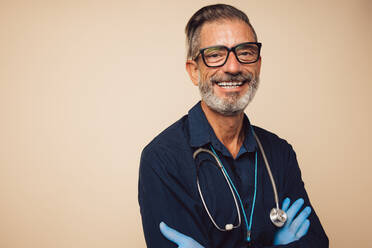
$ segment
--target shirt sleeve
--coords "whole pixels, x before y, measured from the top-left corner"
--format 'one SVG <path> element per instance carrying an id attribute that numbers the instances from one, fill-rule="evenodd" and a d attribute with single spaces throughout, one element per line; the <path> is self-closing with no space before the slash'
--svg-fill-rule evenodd
<path id="1" fill-rule="evenodd" d="M 292 148 L 292 146 L 285 142 L 283 154 L 284 154 L 284 166 L 286 167 L 286 171 L 283 175 L 281 186 L 283 187 L 282 191 L 286 195 L 282 195 L 283 198 L 288 197 L 291 199 L 291 204 L 299 198 L 304 198 L 304 204 L 302 208 L 299 212 L 306 206 L 310 206 L 312 210 L 311 214 L 308 218 L 310 222 L 310 227 L 306 235 L 299 240 L 286 245 L 274 246 L 271 247 L 301 248 L 311 248 L 315 247 L 320 248 L 324 248 L 329 247 L 329 241 L 316 213 L 314 208 L 311 204 L 307 193 L 305 189 L 303 180 L 302 180 L 300 168 L 299 168 L 295 152 Z"/>
<path id="2" fill-rule="evenodd" d="M 139 175 L 139 193 L 138 198 L 139 202 L 143 228 L 147 247 L 159 248 L 176 247 L 176 244 L 165 238 L 161 233 L 158 225 L 162 221 L 171 227 L 179 231 L 188 236 L 192 237 L 202 245 L 208 248 L 208 242 L 206 230 L 200 217 L 198 201 L 192 198 L 190 192 L 190 186 L 185 184 L 181 178 L 185 178 L 184 171 L 181 173 L 182 168 L 177 167 L 177 159 L 173 156 L 167 155 L 165 152 L 161 154 L 151 149 L 145 148 L 141 156 Z"/>

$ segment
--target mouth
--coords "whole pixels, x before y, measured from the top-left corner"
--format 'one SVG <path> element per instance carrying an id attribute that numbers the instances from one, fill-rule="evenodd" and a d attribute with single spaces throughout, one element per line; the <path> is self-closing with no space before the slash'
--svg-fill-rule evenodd
<path id="1" fill-rule="evenodd" d="M 218 82 L 214 83 L 216 84 L 220 87 L 226 89 L 232 89 L 240 87 L 246 83 L 246 81 L 239 81 L 237 82 L 231 81 L 227 82 Z"/>

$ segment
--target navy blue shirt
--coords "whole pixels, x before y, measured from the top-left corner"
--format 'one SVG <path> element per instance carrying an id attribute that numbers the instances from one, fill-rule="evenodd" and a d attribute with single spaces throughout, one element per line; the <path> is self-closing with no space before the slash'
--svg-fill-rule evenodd
<path id="1" fill-rule="evenodd" d="M 244 117 L 243 129 L 245 133 L 245 138 L 237 157 L 233 158 L 225 146 L 219 141 L 207 120 L 199 102 L 190 110 L 188 114 L 162 132 L 144 148 L 141 157 L 139 176 L 139 201 L 143 226 L 147 247 L 161 248 L 176 247 L 174 243 L 166 239 L 160 232 L 159 224 L 162 220 L 171 227 L 194 239 L 205 247 L 261 247 L 273 247 L 273 237 L 278 228 L 271 223 L 269 213 L 275 205 L 273 189 L 260 151 L 253 136 L 252 128 L 259 138 L 263 146 L 275 180 L 281 205 L 284 198 L 289 197 L 292 203 L 299 198 L 303 198 L 305 202 L 304 206 L 311 206 L 312 212 L 309 217 L 310 223 L 310 228 L 307 234 L 299 240 L 282 247 L 328 247 L 328 239 L 313 208 L 310 203 L 302 180 L 295 153 L 288 143 L 274 134 L 255 126 L 251 126 L 248 117 Z M 252 216 L 251 243 L 246 242 L 247 230 L 243 215 L 241 227 L 228 232 L 219 231 L 213 224 L 207 214 L 198 192 L 196 183 L 198 175 L 202 192 L 209 210 L 217 224 L 222 227 L 229 223 L 238 224 L 238 216 L 235 204 L 230 190 L 221 172 L 218 168 L 212 156 L 205 153 L 199 154 L 195 162 L 192 156 L 194 151 L 201 146 L 210 150 L 210 145 L 214 148 L 240 195 L 249 222 L 252 209 L 252 205 L 255 188 L 255 155 L 257 151 L 257 178 L 256 199 Z"/>

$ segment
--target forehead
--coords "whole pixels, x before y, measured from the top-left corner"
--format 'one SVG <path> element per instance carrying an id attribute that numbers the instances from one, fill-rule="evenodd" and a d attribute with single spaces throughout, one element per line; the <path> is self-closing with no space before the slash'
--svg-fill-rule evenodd
<path id="1" fill-rule="evenodd" d="M 247 42 L 255 42 L 254 34 L 248 24 L 240 20 L 219 20 L 221 21 L 210 22 L 203 24 L 200 33 L 200 48 L 217 45 L 223 45 L 231 47 L 240 43 Z"/>

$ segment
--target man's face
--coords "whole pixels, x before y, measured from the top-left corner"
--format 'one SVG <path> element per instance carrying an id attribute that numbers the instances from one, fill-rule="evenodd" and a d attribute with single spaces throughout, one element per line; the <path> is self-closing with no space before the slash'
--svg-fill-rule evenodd
<path id="1" fill-rule="evenodd" d="M 208 67 L 203 63 L 201 56 L 197 57 L 198 79 L 198 85 L 201 93 L 202 99 L 210 108 L 224 115 L 234 115 L 242 112 L 252 99 L 258 86 L 261 58 L 257 62 L 250 64 L 241 64 L 236 58 L 233 52 L 231 52 L 226 62 L 223 66 L 214 68 Z M 200 48 L 202 48 L 219 45 L 223 45 L 230 48 L 236 45 L 246 42 L 255 42 L 254 34 L 247 24 L 238 20 L 225 20 L 227 21 L 207 23 L 203 25 L 200 34 Z"/>

